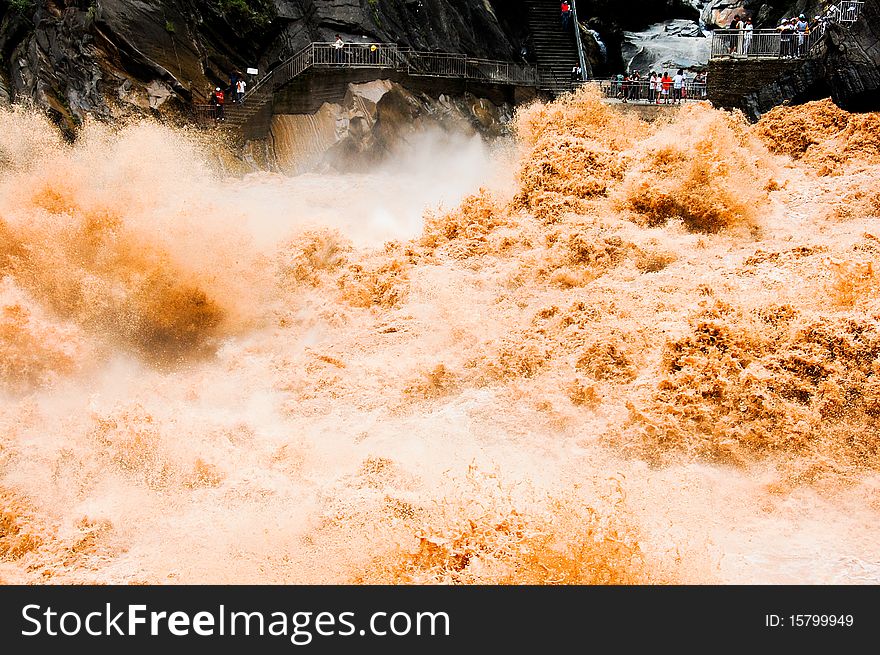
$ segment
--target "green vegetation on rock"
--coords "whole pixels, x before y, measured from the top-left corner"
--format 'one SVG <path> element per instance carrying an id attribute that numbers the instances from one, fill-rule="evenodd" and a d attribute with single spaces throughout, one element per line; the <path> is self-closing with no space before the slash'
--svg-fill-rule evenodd
<path id="1" fill-rule="evenodd" d="M 34 0 L 9 0 L 9 6 L 11 11 L 22 14 L 28 12 L 32 10 L 34 5 Z"/>
<path id="2" fill-rule="evenodd" d="M 274 4 L 271 0 L 214 0 L 215 5 L 230 24 L 239 26 L 242 31 L 248 31 L 253 29 L 267 27 L 276 15 Z"/>

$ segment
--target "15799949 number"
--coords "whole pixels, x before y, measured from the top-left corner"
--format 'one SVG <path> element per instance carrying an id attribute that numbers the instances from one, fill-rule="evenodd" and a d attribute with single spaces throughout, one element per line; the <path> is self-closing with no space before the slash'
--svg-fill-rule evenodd
<path id="1" fill-rule="evenodd" d="M 853 615 L 802 614 L 794 614 L 789 616 L 790 625 L 796 627 L 833 627 L 837 626 L 846 627 L 851 627 L 854 622 Z"/>

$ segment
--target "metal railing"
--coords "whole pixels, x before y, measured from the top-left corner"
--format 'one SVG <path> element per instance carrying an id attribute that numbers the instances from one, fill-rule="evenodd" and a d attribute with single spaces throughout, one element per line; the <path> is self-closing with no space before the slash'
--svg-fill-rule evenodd
<path id="1" fill-rule="evenodd" d="M 816 30 L 805 32 L 771 29 L 750 30 L 722 29 L 714 31 L 711 47 L 711 59 L 727 56 L 738 57 L 802 58 L 807 56 L 824 31 Z"/>
<path id="2" fill-rule="evenodd" d="M 277 90 L 310 68 L 323 69 L 331 68 L 352 69 L 374 68 L 392 70 L 416 77 L 435 77 L 558 90 L 563 87 L 570 88 L 578 84 L 577 80 L 559 81 L 550 69 L 526 63 L 485 59 L 449 52 L 427 52 L 399 46 L 394 43 L 348 43 L 338 48 L 334 43 L 311 43 L 277 66 L 251 85 L 242 105 L 226 104 L 229 124 L 243 123 L 271 100 Z M 198 104 L 193 106 L 195 119 L 205 123 L 218 119 L 218 108 L 210 104 Z"/>
<path id="3" fill-rule="evenodd" d="M 348 44 L 338 47 L 331 43 L 311 43 L 256 82 L 246 96 L 246 101 L 269 89 L 273 91 L 311 67 L 330 68 L 386 68 L 416 76 L 424 76 L 458 78 L 497 82 L 516 85 L 535 86 L 540 84 L 542 78 L 537 66 L 529 64 L 474 58 L 462 54 L 418 51 L 388 43 Z"/>
<path id="4" fill-rule="evenodd" d="M 578 19 L 576 0 L 572 0 L 571 5 L 573 21 L 573 25 L 575 33 L 575 39 L 578 53 L 580 72 L 581 70 L 581 80 L 584 80 L 587 72 L 586 65 L 586 60 L 583 47 Z"/>
<path id="5" fill-rule="evenodd" d="M 219 118 L 218 112 L 218 108 L 214 105 L 206 103 L 195 103 L 193 106 L 194 119 L 199 123 L 207 123 L 215 121 Z"/>
<path id="6" fill-rule="evenodd" d="M 792 28 L 782 29 L 718 29 L 713 32 L 710 58 L 715 59 L 725 57 L 767 58 L 805 58 L 810 56 L 829 24 L 834 23 L 849 27 L 859 19 L 864 2 L 859 1 L 843 1 L 830 7 L 822 17 L 804 32 Z"/>
<path id="7" fill-rule="evenodd" d="M 843 1 L 835 5 L 837 8 L 836 16 L 830 17 L 830 19 L 843 25 L 850 25 L 858 20 L 864 3 L 863 1 Z"/>
<path id="8" fill-rule="evenodd" d="M 340 47 L 332 43 L 311 43 L 255 82 L 246 94 L 242 107 L 247 108 L 245 112 L 233 112 L 230 116 L 230 123 L 244 122 L 261 107 L 271 101 L 276 90 L 311 68 L 372 69 L 389 69 L 415 76 L 463 79 L 493 83 L 542 88 L 553 88 L 555 81 L 549 71 L 531 64 L 475 58 L 453 53 L 418 51 L 389 43 L 344 44 Z M 208 104 L 194 105 L 195 118 L 203 123 L 218 119 L 218 107 Z"/>
<path id="9" fill-rule="evenodd" d="M 656 87 L 652 89 L 650 79 L 630 80 L 611 79 L 596 79 L 589 82 L 596 85 L 606 98 L 630 102 L 655 102 L 659 100 L 659 104 L 664 104 L 667 98 L 670 103 L 675 99 L 674 89 L 670 88 L 669 93 L 665 96 L 657 91 Z M 693 101 L 705 100 L 707 96 L 706 90 L 707 86 L 705 81 L 685 80 L 680 100 Z"/>

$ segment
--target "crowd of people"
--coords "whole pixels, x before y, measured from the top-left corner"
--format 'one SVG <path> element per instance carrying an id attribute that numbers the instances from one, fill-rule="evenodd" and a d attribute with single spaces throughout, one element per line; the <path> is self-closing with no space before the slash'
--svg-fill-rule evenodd
<path id="1" fill-rule="evenodd" d="M 729 28 L 739 32 L 730 39 L 730 44 L 729 53 L 732 54 L 736 53 L 747 54 L 751 47 L 752 38 L 754 30 L 754 26 L 750 17 L 743 17 L 736 14 Z"/>
<path id="2" fill-rule="evenodd" d="M 805 55 L 808 48 L 809 41 L 808 36 L 812 33 L 817 33 L 824 29 L 825 25 L 822 16 L 815 16 L 814 21 L 807 21 L 805 14 L 801 14 L 796 18 L 784 18 L 776 29 L 780 34 L 780 57 L 800 57 Z"/>
<path id="3" fill-rule="evenodd" d="M 841 3 L 843 10 L 836 4 L 830 4 L 822 14 L 815 15 L 811 21 L 804 14 L 794 17 L 782 19 L 776 29 L 781 34 L 780 45 L 780 57 L 796 57 L 805 55 L 810 43 L 809 35 L 821 35 L 829 24 L 843 22 L 854 22 L 858 16 L 859 6 L 855 1 L 848 3 Z"/>
<path id="4" fill-rule="evenodd" d="M 728 27 L 732 30 L 722 35 L 727 42 L 727 51 L 729 55 L 778 56 L 785 58 L 796 58 L 806 56 L 815 37 L 823 33 L 828 24 L 846 21 L 851 22 L 856 19 L 858 12 L 857 3 L 846 3 L 843 10 L 836 4 L 831 4 L 821 13 L 810 19 L 803 13 L 796 16 L 783 18 L 775 29 L 779 40 L 767 41 L 767 30 L 761 33 L 761 41 L 753 48 L 754 26 L 750 17 L 736 14 Z M 841 15 L 842 11 L 848 15 Z"/>
<path id="5" fill-rule="evenodd" d="M 643 78 L 637 69 L 626 75 L 619 74 L 611 80 L 609 95 L 624 102 L 636 102 L 643 101 L 650 104 L 676 104 L 688 99 L 704 99 L 706 95 L 706 72 L 697 72 L 693 78 L 689 80 L 684 69 L 680 69 L 671 76 L 667 70 L 662 73 L 653 71 Z"/>

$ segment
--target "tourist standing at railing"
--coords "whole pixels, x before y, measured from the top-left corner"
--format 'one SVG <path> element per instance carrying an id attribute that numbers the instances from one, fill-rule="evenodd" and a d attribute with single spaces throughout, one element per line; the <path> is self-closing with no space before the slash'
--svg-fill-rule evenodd
<path id="1" fill-rule="evenodd" d="M 745 24 L 744 28 L 743 47 L 743 54 L 748 55 L 750 49 L 753 33 L 754 27 L 751 18 L 747 18 Z"/>
<path id="2" fill-rule="evenodd" d="M 648 95 L 647 99 L 649 103 L 653 103 L 655 101 L 656 97 L 655 93 L 656 89 L 656 72 L 652 71 L 648 79 Z"/>
<path id="3" fill-rule="evenodd" d="M 669 99 L 670 93 L 673 83 L 672 79 L 668 74 L 668 72 L 664 71 L 663 76 L 661 80 L 661 95 L 663 99 L 663 104 L 669 104 Z"/>
<path id="4" fill-rule="evenodd" d="M 213 108 L 216 121 L 225 121 L 225 110 L 224 112 L 225 98 L 224 93 L 220 87 L 216 87 L 213 93 L 212 93 L 209 101 Z"/>
<path id="5" fill-rule="evenodd" d="M 780 57 L 787 58 L 792 55 L 792 40 L 794 36 L 794 30 L 789 19 L 785 18 L 777 29 L 780 33 Z"/>
<path id="6" fill-rule="evenodd" d="M 725 37 L 728 41 L 728 54 L 733 55 L 736 50 L 736 33 L 734 30 L 736 29 L 736 25 L 739 19 L 738 15 L 736 15 L 729 25 L 730 33 L 725 35 Z"/>
<path id="7" fill-rule="evenodd" d="M 739 31 L 736 36 L 736 54 L 743 54 L 743 47 L 745 35 L 744 33 L 745 23 L 742 17 L 738 16 L 737 15 L 735 23 L 735 29 Z"/>
<path id="8" fill-rule="evenodd" d="M 336 39 L 333 44 L 335 51 L 335 56 L 337 63 L 343 63 L 343 53 L 345 44 L 340 35 L 336 33 Z"/>
<path id="9" fill-rule="evenodd" d="M 833 3 L 827 8 L 825 15 L 829 22 L 838 22 L 840 17 L 839 14 L 839 9 L 837 5 Z"/>
<path id="10" fill-rule="evenodd" d="M 808 24 L 804 14 L 801 13 L 796 24 L 795 29 L 797 33 L 797 52 L 798 56 L 803 56 L 805 52 L 806 35 L 808 34 Z"/>
<path id="11" fill-rule="evenodd" d="M 707 97 L 707 72 L 699 72 L 695 80 L 695 85 L 699 92 L 701 98 L 704 99 Z"/>
<path id="12" fill-rule="evenodd" d="M 563 1 L 561 4 L 561 25 L 563 29 L 567 29 L 569 27 L 571 16 L 571 7 L 567 1 Z"/>
<path id="13" fill-rule="evenodd" d="M 230 102 L 235 103 L 237 98 L 236 93 L 236 88 L 237 82 L 239 78 L 239 73 L 234 72 L 229 75 L 229 82 L 227 86 L 224 91 L 225 96 Z"/>
<path id="14" fill-rule="evenodd" d="M 673 101 L 676 103 L 680 103 L 682 99 L 683 93 L 684 78 L 683 69 L 679 69 L 673 78 Z"/>

